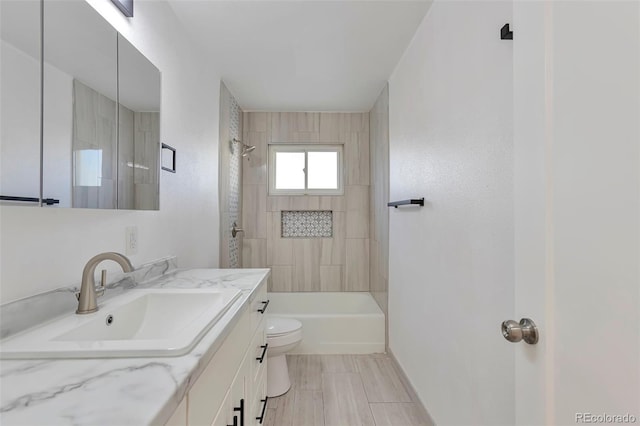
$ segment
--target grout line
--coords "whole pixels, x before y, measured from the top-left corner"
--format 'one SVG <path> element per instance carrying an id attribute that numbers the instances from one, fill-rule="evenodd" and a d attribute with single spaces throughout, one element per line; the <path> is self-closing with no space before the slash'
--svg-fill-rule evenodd
<path id="1" fill-rule="evenodd" d="M 362 376 L 360 372 L 358 372 L 359 377 L 362 384 L 364 393 L 367 400 L 367 403 L 369 410 L 370 415 L 374 425 L 377 425 L 373 412 L 371 408 L 371 402 L 369 401 L 369 397 L 368 395 L 362 379 Z M 357 369 L 357 364 L 356 367 Z"/>
<path id="2" fill-rule="evenodd" d="M 399 405 L 406 404 L 410 404 L 416 406 L 418 406 L 418 403 L 412 401 L 410 402 L 369 402 L 370 405 L 375 404 L 395 404 Z"/>
<path id="3" fill-rule="evenodd" d="M 292 403 L 291 416 L 290 421 L 291 419 L 291 425 L 294 426 L 293 421 L 296 415 L 296 408 L 298 405 L 298 401 L 299 391 L 296 389 L 290 389 L 289 392 L 294 392 L 292 398 Z"/>
<path id="4" fill-rule="evenodd" d="M 377 423 L 374 415 L 373 414 L 373 410 L 371 408 L 371 404 L 373 403 L 369 403 L 369 410 L 370 408 L 372 418 L 375 426 L 377 426 Z"/>
<path id="5" fill-rule="evenodd" d="M 321 398 L 322 410 L 322 425 L 325 426 L 326 426 L 326 418 L 324 410 L 325 409 L 324 404 L 324 392 L 322 389 L 322 376 L 321 379 L 321 389 L 320 394 Z"/>

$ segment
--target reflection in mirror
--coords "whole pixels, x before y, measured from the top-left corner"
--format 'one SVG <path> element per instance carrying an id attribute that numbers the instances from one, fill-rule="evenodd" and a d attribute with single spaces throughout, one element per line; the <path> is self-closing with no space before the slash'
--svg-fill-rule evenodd
<path id="1" fill-rule="evenodd" d="M 119 121 L 118 134 L 119 144 L 118 209 L 155 210 L 159 209 L 160 114 L 160 73 L 156 67 L 125 39 L 119 35 L 118 49 L 119 75 Z"/>
<path id="2" fill-rule="evenodd" d="M 0 5 L 0 78 L 1 96 L 0 115 L 0 195 L 37 198 L 40 192 L 40 2 L 36 0 L 1 0 Z M 14 203 L 2 201 L 3 206 Z M 19 204 L 37 206 L 37 203 Z M 53 193 L 44 197 L 57 197 Z"/>
<path id="3" fill-rule="evenodd" d="M 59 198 L 61 207 L 74 207 L 116 209 L 117 150 L 117 32 L 87 2 L 65 1 L 45 1 L 44 16 L 44 166 L 43 174 L 44 192 Z"/>
<path id="4" fill-rule="evenodd" d="M 140 52 L 121 36 L 85 1 L 56 0 L 45 2 L 45 36 L 44 183 L 45 193 L 55 192 L 62 207 L 157 210 L 159 206 L 160 86 L 160 72 Z"/>

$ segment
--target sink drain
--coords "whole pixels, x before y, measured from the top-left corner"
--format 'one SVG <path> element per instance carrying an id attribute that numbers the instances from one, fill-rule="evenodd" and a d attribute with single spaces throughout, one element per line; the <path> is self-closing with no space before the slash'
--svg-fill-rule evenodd
<path id="1" fill-rule="evenodd" d="M 112 324 L 114 321 L 113 315 L 108 315 L 106 318 L 106 325 L 108 326 L 112 325 Z"/>

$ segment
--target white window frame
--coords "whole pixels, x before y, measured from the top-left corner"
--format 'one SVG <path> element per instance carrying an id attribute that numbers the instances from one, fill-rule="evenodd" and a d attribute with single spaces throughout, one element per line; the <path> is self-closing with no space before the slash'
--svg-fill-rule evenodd
<path id="1" fill-rule="evenodd" d="M 269 186 L 269 195 L 326 195 L 330 196 L 339 195 L 344 195 L 344 150 L 343 145 L 339 144 L 279 144 L 269 144 L 268 166 Z M 338 176 L 338 189 L 311 189 L 307 188 L 307 172 L 308 152 L 337 152 L 338 164 L 337 170 Z M 276 152 L 305 152 L 305 189 L 275 189 L 276 163 Z"/>

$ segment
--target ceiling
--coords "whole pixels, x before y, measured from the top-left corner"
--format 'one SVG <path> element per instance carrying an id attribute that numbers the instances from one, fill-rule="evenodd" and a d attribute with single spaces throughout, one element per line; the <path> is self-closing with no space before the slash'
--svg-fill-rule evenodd
<path id="1" fill-rule="evenodd" d="M 369 111 L 426 13 L 431 3 L 427 1 L 259 1 L 168 0 L 177 16 L 191 36 L 220 71 L 223 80 L 245 111 Z"/>

